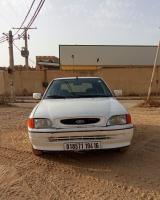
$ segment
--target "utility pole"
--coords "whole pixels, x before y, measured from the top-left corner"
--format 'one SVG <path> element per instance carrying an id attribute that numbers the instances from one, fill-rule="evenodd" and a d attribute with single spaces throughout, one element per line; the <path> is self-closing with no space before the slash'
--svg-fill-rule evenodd
<path id="1" fill-rule="evenodd" d="M 27 68 L 28 69 L 29 68 L 29 64 L 28 60 L 29 56 L 28 45 L 28 37 L 27 30 L 25 27 L 24 32 L 25 30 L 24 34 L 25 46 L 26 55 L 25 56 L 25 65 Z"/>
<path id="2" fill-rule="evenodd" d="M 13 38 L 12 31 L 9 31 L 9 61 L 10 65 L 9 65 L 13 72 L 14 68 L 14 63 L 13 50 Z"/>
<path id="3" fill-rule="evenodd" d="M 155 70 L 156 72 L 157 62 L 159 51 L 160 46 L 160 42 L 159 40 L 159 44 L 158 44 L 155 57 L 153 69 L 152 73 L 149 87 L 148 92 L 147 101 L 149 104 L 151 93 L 152 87 L 154 78 Z"/>
<path id="4" fill-rule="evenodd" d="M 9 46 L 9 67 L 8 71 L 10 75 L 10 87 L 11 97 L 11 101 L 13 101 L 14 103 L 15 99 L 15 94 L 14 79 L 14 62 L 13 47 L 13 37 L 11 29 L 8 34 L 2 33 L 8 38 Z"/>
<path id="5" fill-rule="evenodd" d="M 32 28 L 22 27 L 24 28 L 20 27 L 22 28 L 12 28 L 15 29 L 19 29 L 17 30 L 23 29 L 24 30 L 24 34 L 23 38 L 25 42 L 25 47 L 22 48 L 21 54 L 24 58 L 25 56 L 25 65 L 28 70 L 29 68 L 29 63 L 28 59 L 29 61 L 29 57 L 28 42 L 29 36 L 27 32 L 29 29 L 38 29 L 36 28 Z"/>

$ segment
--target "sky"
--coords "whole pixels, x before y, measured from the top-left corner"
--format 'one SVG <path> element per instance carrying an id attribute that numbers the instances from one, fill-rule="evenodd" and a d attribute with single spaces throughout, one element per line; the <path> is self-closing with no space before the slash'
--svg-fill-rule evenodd
<path id="1" fill-rule="evenodd" d="M 160 38 L 160 11 L 159 13 L 160 4 L 160 0 L 81 0 L 46 0 L 43 7 L 34 23 L 32 27 L 37 27 L 37 30 L 29 30 L 30 39 L 28 42 L 30 53 L 30 58 L 33 62 L 29 61 L 31 66 L 35 66 L 35 57 L 38 55 L 59 56 L 59 44 L 74 44 L 119 45 L 157 45 Z M 10 30 L 14 32 L 13 27 L 19 27 L 25 16 L 33 0 L 0 0 L 0 37 L 3 36 L 2 33 L 6 33 Z M 0 66 L 9 66 L 8 47 L 8 42 L 0 43 Z M 16 64 L 24 65 L 24 59 L 16 48 L 14 48 L 14 60 Z M 19 40 L 15 40 L 15 44 L 21 49 L 24 45 L 24 39 Z M 37 6 L 40 0 L 36 0 L 36 4 L 34 6 L 30 16 L 28 19 L 29 20 Z"/>

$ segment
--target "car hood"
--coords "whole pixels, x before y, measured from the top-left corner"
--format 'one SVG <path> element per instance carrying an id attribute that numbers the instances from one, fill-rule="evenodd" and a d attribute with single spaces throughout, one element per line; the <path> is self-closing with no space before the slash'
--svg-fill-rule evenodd
<path id="1" fill-rule="evenodd" d="M 32 112 L 31 117 L 38 118 L 48 118 L 52 120 L 54 119 L 80 117 L 98 117 L 96 116 L 108 118 L 114 115 L 127 114 L 127 112 L 125 108 L 114 98 L 108 97 L 110 98 L 92 98 L 64 99 L 45 99 L 40 101 L 40 102 L 34 110 L 34 112 Z"/>

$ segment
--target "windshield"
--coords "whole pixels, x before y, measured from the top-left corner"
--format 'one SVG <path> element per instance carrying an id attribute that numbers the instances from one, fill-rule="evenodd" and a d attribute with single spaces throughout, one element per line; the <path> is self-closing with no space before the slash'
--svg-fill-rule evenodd
<path id="1" fill-rule="evenodd" d="M 70 98 L 80 98 L 99 97 L 111 97 L 113 96 L 111 92 L 104 82 L 99 78 L 77 78 L 73 79 L 62 79 L 54 80 L 46 92 L 44 99 L 51 99 Z"/>

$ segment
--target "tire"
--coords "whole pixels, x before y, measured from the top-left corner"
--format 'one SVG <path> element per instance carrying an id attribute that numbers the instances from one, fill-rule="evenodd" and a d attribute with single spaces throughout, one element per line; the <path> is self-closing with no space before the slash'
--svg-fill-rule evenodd
<path id="1" fill-rule="evenodd" d="M 125 146 L 127 147 L 122 147 L 117 149 L 118 152 L 123 153 L 127 152 L 128 151 L 130 146 Z"/>
<path id="2" fill-rule="evenodd" d="M 43 152 L 42 150 L 34 149 L 32 146 L 32 151 L 34 155 L 39 156 L 40 156 L 44 153 Z"/>

